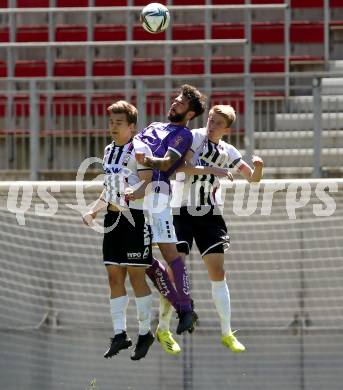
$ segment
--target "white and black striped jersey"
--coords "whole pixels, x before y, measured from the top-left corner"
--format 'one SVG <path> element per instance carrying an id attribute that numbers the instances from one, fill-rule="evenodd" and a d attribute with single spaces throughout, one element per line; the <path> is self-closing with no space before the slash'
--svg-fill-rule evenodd
<path id="1" fill-rule="evenodd" d="M 141 141 L 135 139 L 129 141 L 126 145 L 117 146 L 114 141 L 105 147 L 103 160 L 104 178 L 104 185 L 106 190 L 105 197 L 105 201 L 113 204 L 120 208 L 125 208 L 142 209 L 143 207 L 144 198 L 130 201 L 129 206 L 125 200 L 125 189 L 128 187 L 135 187 L 140 181 L 137 173 L 142 170 L 149 170 L 151 169 L 137 163 L 135 156 L 135 152 L 142 152 L 148 156 L 152 156 L 152 153 L 149 147 Z"/>
<path id="2" fill-rule="evenodd" d="M 175 186 L 173 192 L 173 207 L 186 206 L 217 205 L 221 205 L 220 187 L 220 183 L 218 177 L 211 175 L 186 175 L 182 172 L 176 174 Z M 242 155 L 235 147 L 221 140 L 216 144 L 210 141 L 207 137 L 207 132 L 206 128 L 192 130 L 193 138 L 193 142 L 190 150 L 194 153 L 192 163 L 195 166 L 214 166 L 222 168 L 230 168 L 238 172 L 242 163 Z"/>

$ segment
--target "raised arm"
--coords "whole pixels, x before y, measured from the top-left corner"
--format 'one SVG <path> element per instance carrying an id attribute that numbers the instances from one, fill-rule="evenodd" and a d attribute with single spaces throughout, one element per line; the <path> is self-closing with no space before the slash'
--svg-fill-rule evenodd
<path id="1" fill-rule="evenodd" d="M 146 169 L 148 170 L 142 170 L 138 171 L 138 176 L 140 180 L 139 184 L 134 187 L 138 187 L 134 189 L 130 188 L 128 189 L 131 190 L 126 193 L 127 200 L 134 200 L 142 198 L 145 196 L 147 186 L 151 183 L 153 171 L 150 169 Z"/>
<path id="2" fill-rule="evenodd" d="M 140 164 L 150 168 L 157 169 L 161 171 L 167 171 L 180 159 L 180 155 L 169 148 L 163 158 L 152 157 L 148 156 L 141 152 L 137 152 L 136 155 L 136 159 Z"/>
<path id="3" fill-rule="evenodd" d="M 256 156 L 253 156 L 252 160 L 253 166 L 254 164 L 254 169 L 251 169 L 249 165 L 243 160 L 240 163 L 239 170 L 241 175 L 249 182 L 258 182 L 262 179 L 263 175 L 263 169 L 264 165 L 263 161 L 260 157 Z"/>
<path id="4" fill-rule="evenodd" d="M 231 173 L 230 174 L 228 170 L 229 169 L 212 166 L 198 166 L 200 165 L 195 166 L 191 163 L 194 153 L 192 150 L 189 150 L 186 155 L 183 164 L 175 171 L 178 172 L 183 172 L 188 175 L 207 175 L 211 174 L 216 176 L 219 177 L 227 178 L 232 181 L 233 179 Z"/>
<path id="5" fill-rule="evenodd" d="M 106 189 L 104 189 L 99 197 L 94 203 L 88 211 L 82 217 L 83 221 L 85 225 L 90 226 L 92 225 L 94 219 L 95 219 L 98 212 L 107 206 L 107 203 L 104 198 L 105 196 Z"/>

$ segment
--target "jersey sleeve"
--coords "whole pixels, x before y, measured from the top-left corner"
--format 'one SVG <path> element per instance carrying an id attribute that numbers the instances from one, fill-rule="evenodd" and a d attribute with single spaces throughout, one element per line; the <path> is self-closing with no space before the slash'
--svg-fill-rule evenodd
<path id="1" fill-rule="evenodd" d="M 226 144 L 226 150 L 229 158 L 227 163 L 227 167 L 230 168 L 231 168 L 238 172 L 242 163 L 242 156 L 240 152 L 233 146 L 228 144 Z"/>
<path id="2" fill-rule="evenodd" d="M 187 130 L 180 132 L 171 138 L 170 139 L 168 143 L 168 150 L 170 150 L 174 152 L 180 156 L 181 157 L 188 151 L 192 143 L 193 137 L 191 131 Z"/>
<path id="3" fill-rule="evenodd" d="M 199 128 L 201 129 L 196 129 L 192 130 L 193 140 L 190 149 L 193 153 L 195 153 L 203 146 L 206 139 L 206 128 Z"/>
<path id="4" fill-rule="evenodd" d="M 145 154 L 145 156 L 152 157 L 153 155 L 151 150 L 149 146 L 137 138 L 133 138 L 134 153 L 139 152 L 141 152 Z M 137 171 L 148 170 L 152 170 L 152 168 L 147 167 L 141 164 L 137 163 Z"/>

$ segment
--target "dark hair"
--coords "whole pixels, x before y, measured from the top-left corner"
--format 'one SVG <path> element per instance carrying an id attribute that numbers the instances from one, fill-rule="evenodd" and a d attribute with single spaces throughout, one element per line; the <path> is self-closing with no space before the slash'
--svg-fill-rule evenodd
<path id="1" fill-rule="evenodd" d="M 181 86 L 180 90 L 180 94 L 187 98 L 189 103 L 189 110 L 195 112 L 195 114 L 192 119 L 203 114 L 205 110 L 206 106 L 206 96 L 204 95 L 198 90 L 194 87 L 190 85 L 186 84 L 185 84 Z"/>
<path id="2" fill-rule="evenodd" d="M 138 114 L 136 107 L 126 101 L 122 100 L 121 100 L 114 103 L 106 109 L 108 113 L 119 114 L 126 114 L 127 121 L 129 125 L 132 124 L 136 125 L 137 124 Z"/>

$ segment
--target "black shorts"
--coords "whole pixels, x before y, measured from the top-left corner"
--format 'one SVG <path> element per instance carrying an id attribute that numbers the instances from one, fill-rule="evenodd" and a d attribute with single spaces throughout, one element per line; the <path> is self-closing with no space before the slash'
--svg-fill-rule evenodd
<path id="1" fill-rule="evenodd" d="M 105 231 L 103 241 L 103 260 L 105 265 L 142 266 L 150 266 L 152 263 L 151 232 L 151 228 L 146 222 L 144 214 L 142 210 L 129 209 L 129 211 L 121 212 L 108 211 L 104 218 L 104 223 Z M 106 233 L 106 227 L 108 230 Z"/>
<path id="2" fill-rule="evenodd" d="M 228 235 L 227 228 L 224 220 L 218 209 L 211 207 L 202 215 L 190 215 L 189 211 L 186 207 L 182 207 L 176 211 L 174 209 L 174 225 L 178 242 L 177 247 L 179 252 L 189 254 L 194 239 L 201 255 L 202 256 L 211 253 L 224 253 L 224 251 L 228 249 L 230 243 L 230 239 Z"/>

